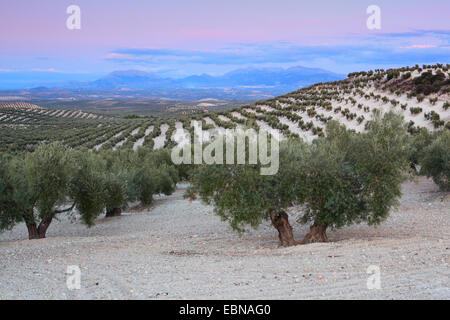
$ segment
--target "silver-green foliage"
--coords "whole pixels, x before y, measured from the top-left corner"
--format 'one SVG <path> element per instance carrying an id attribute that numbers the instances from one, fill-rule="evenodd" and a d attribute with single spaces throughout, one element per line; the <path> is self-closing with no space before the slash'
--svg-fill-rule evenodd
<path id="1" fill-rule="evenodd" d="M 432 143 L 425 147 L 419 162 L 421 165 L 421 173 L 429 177 L 432 177 L 433 181 L 439 186 L 442 191 L 450 191 L 450 131 L 442 131 L 435 135 L 437 136 Z"/>
<path id="2" fill-rule="evenodd" d="M 205 202 L 214 205 L 215 211 L 223 220 L 227 220 L 235 230 L 243 231 L 247 225 L 255 228 L 264 220 L 269 219 L 269 212 L 285 209 L 295 204 L 301 206 L 301 216 L 299 221 L 303 223 L 313 222 L 335 228 L 364 221 L 373 224 L 379 223 L 387 217 L 390 209 L 397 204 L 397 200 L 401 194 L 401 183 L 405 180 L 408 169 L 407 138 L 406 129 L 401 116 L 393 113 L 386 113 L 383 118 L 379 113 L 374 113 L 373 118 L 367 125 L 367 133 L 350 132 L 333 120 L 327 126 L 326 135 L 317 139 L 313 144 L 307 145 L 295 139 L 282 143 L 280 149 L 280 171 L 274 176 L 260 176 L 259 165 L 206 165 L 198 167 L 191 177 L 192 187 L 187 191 L 187 196 L 199 195 Z"/>

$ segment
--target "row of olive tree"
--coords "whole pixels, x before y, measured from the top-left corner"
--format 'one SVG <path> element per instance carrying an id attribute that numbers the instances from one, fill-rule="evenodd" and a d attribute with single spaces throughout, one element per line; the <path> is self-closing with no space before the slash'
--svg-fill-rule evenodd
<path id="1" fill-rule="evenodd" d="M 214 205 L 215 212 L 225 220 L 229 221 L 233 229 L 242 232 L 248 225 L 255 228 L 268 218 L 278 232 L 281 245 L 288 246 L 296 244 L 286 209 L 297 204 L 302 208 L 299 222 L 312 224 L 310 230 L 301 243 L 323 242 L 327 240 L 326 230 L 364 221 L 372 225 L 377 224 L 386 219 L 391 208 L 396 205 L 401 193 L 401 183 L 406 179 L 408 170 L 407 133 L 402 117 L 393 113 L 386 113 L 383 118 L 379 113 L 375 113 L 372 121 L 368 122 L 365 133 L 350 132 L 337 122 L 330 121 L 326 129 L 326 136 L 316 139 L 310 146 L 299 140 L 289 140 L 280 146 L 280 168 L 276 175 L 268 176 L 260 175 L 260 165 L 206 165 L 196 168 L 191 177 L 192 185 L 185 196 L 192 197 L 198 196 L 207 203 Z"/>
<path id="2" fill-rule="evenodd" d="M 120 151 L 90 152 L 86 150 L 73 150 L 59 143 L 40 145 L 34 152 L 16 155 L 0 154 L 0 230 L 10 229 L 19 222 L 25 222 L 30 239 L 44 238 L 47 230 L 56 215 L 66 212 L 78 212 L 86 226 L 92 226 L 99 215 L 105 212 L 107 216 L 118 215 L 129 202 L 138 201 L 147 206 L 152 202 L 154 194 L 170 194 L 174 191 L 178 176 L 176 168 L 171 164 L 170 153 L 166 150 L 155 151 L 140 147 L 138 152 Z"/>

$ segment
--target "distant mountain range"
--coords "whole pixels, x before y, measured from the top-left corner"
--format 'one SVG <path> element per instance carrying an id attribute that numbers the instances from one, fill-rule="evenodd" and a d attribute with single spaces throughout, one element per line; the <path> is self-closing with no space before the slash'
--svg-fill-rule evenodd
<path id="1" fill-rule="evenodd" d="M 235 70 L 220 76 L 213 76 L 205 74 L 190 76 L 178 79 L 162 77 L 155 73 L 136 70 L 114 71 L 94 81 L 63 81 L 56 84 L 43 84 L 45 87 L 37 87 L 25 91 L 21 90 L 22 95 L 27 92 L 33 97 L 62 98 L 75 95 L 77 99 L 83 98 L 83 94 L 87 96 L 98 93 L 104 98 L 110 96 L 133 97 L 133 91 L 141 97 L 184 99 L 194 99 L 207 97 L 236 99 L 251 100 L 270 97 L 286 93 L 319 82 L 334 81 L 344 79 L 344 75 L 336 74 L 322 69 L 297 66 L 285 69 L 281 68 L 248 68 Z M 2 78 L 0 78 L 0 90 L 2 86 Z M 13 93 L 17 94 L 17 90 L 9 90 Z"/>
<path id="2" fill-rule="evenodd" d="M 195 89 L 208 88 L 239 88 L 250 87 L 254 88 L 283 87 L 287 87 L 294 90 L 304 86 L 319 82 L 331 81 L 343 79 L 345 76 L 333 73 L 322 69 L 301 67 L 299 66 L 286 69 L 280 68 L 266 68 L 260 69 L 254 68 L 238 69 L 220 76 L 213 76 L 205 74 L 189 76 L 181 79 L 163 78 L 156 74 L 137 70 L 117 71 L 111 73 L 97 80 L 79 85 L 82 88 L 114 89 L 125 88 L 143 89 L 158 88 L 191 88 Z"/>

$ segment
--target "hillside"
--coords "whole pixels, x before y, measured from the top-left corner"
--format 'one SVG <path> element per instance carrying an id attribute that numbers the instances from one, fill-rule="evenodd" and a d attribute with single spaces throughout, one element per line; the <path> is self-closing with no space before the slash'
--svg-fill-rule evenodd
<path id="1" fill-rule="evenodd" d="M 450 72 L 448 66 L 435 65 L 429 66 L 353 73 L 347 78 L 340 81 L 321 83 L 278 97 L 231 110 L 165 118 L 149 118 L 125 119 L 80 111 L 47 109 L 25 103 L 15 103 L 5 102 L 0 105 L 0 122 L 1 150 L 31 150 L 41 141 L 59 140 L 73 147 L 86 147 L 90 149 L 109 148 L 136 148 L 141 145 L 151 145 L 155 148 L 169 146 L 172 142 L 168 139 L 179 127 L 193 132 L 192 124 L 202 122 L 204 130 L 214 127 L 223 128 L 246 127 L 261 128 L 278 131 L 283 139 L 289 136 L 299 136 L 309 142 L 323 133 L 324 128 L 330 119 L 334 119 L 357 131 L 362 131 L 373 110 L 377 109 L 383 112 L 393 110 L 402 114 L 408 123 L 411 132 L 418 127 L 423 127 L 433 130 L 450 127 Z"/>
<path id="2" fill-rule="evenodd" d="M 259 208 L 238 199 L 256 195 L 256 202 L 269 204 L 255 224 L 246 223 L 250 230 L 241 234 L 233 232 L 233 223 L 219 215 L 216 201 L 205 205 L 204 198 L 189 197 L 189 188 L 198 183 L 196 175 L 183 175 L 184 166 L 174 166 L 168 151 L 153 152 L 148 149 L 170 148 L 175 143 L 170 139 L 181 127 L 194 134 L 194 126 L 202 124 L 203 129 L 246 127 L 278 131 L 282 139 L 297 135 L 309 142 L 322 135 L 328 120 L 333 119 L 356 131 L 363 131 L 374 109 L 384 112 L 392 110 L 403 114 L 412 133 L 420 127 L 435 130 L 450 130 L 449 97 L 450 83 L 448 66 L 437 65 L 394 70 L 352 73 L 346 80 L 318 84 L 275 98 L 229 110 L 165 117 L 118 116 L 64 109 L 51 109 L 23 102 L 0 103 L 0 151 L 15 153 L 26 150 L 36 152 L 12 156 L 2 153 L 2 202 L 4 226 L 0 235 L 0 299 L 206 299 L 448 299 L 449 195 L 434 178 L 407 175 L 415 180 L 403 181 L 410 165 L 403 138 L 400 146 L 392 143 L 401 129 L 382 122 L 375 130 L 390 132 L 388 140 L 364 134 L 346 147 L 345 153 L 357 153 L 358 157 L 344 159 L 345 180 L 326 167 L 334 165 L 332 158 L 340 152 L 341 144 L 335 144 L 332 150 L 323 138 L 325 148 L 317 157 L 326 165 L 318 167 L 316 158 L 305 158 L 304 163 L 294 158 L 286 158 L 295 170 L 280 170 L 276 176 L 262 176 L 250 166 L 221 169 L 229 174 L 224 179 L 207 171 L 200 172 L 216 195 L 230 193 L 231 206 L 240 206 L 237 216 L 248 210 L 253 217 Z M 359 216 L 340 225 L 328 225 L 328 236 L 315 243 L 295 242 L 284 248 L 278 227 L 280 219 L 272 219 L 270 211 L 274 202 L 292 222 L 289 229 L 296 240 L 310 233 L 316 223 L 302 223 L 308 211 L 298 194 L 283 203 L 270 200 L 280 192 L 285 196 L 304 183 L 305 195 L 330 205 L 340 215 L 346 215 L 356 203 Z M 383 198 L 390 186 L 395 186 L 394 194 L 399 206 L 390 205 L 375 228 L 370 218 L 377 214 L 365 199 L 369 197 Z M 61 198 L 53 203 L 51 218 L 39 216 L 42 210 L 22 195 L 31 194 L 30 199 L 46 199 L 48 190 Z M 66 266 L 79 266 L 81 273 L 80 290 L 68 290 Z M 426 149 L 433 159 L 448 161 L 447 140 L 440 140 L 440 155 Z M 108 150 L 138 150 L 142 146 L 148 147 L 136 152 L 79 152 L 69 149 Z M 369 286 L 373 267 L 379 270 L 380 285 L 376 288 Z M 327 181 L 331 175 L 337 184 L 315 185 L 310 182 L 321 181 L 321 170 Z M 309 146 L 298 144 L 298 149 L 288 150 L 306 154 L 320 144 Z M 376 145 L 377 157 L 367 157 L 366 146 Z M 363 176 L 365 163 L 377 166 L 372 173 Z M 398 172 L 393 174 L 391 163 L 403 157 Z M 56 145 L 37 146 L 49 141 L 60 141 L 71 148 Z M 313 174 L 300 175 L 306 164 L 314 169 Z M 352 197 L 365 187 L 365 182 L 371 187 L 357 198 Z M 217 192 L 211 180 L 225 186 Z M 119 200 L 108 207 L 110 196 Z M 270 196 L 265 196 L 261 189 L 269 190 Z M 204 100 L 202 107 L 215 101 Z M 342 189 L 342 183 L 351 187 Z"/>

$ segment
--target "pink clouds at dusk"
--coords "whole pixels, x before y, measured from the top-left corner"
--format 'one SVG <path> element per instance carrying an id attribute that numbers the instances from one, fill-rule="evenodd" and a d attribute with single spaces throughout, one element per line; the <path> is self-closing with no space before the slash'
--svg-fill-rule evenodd
<path id="1" fill-rule="evenodd" d="M 446 0 L 417 1 L 411 0 L 388 1 L 381 0 L 376 3 L 381 9 L 382 30 L 368 30 L 366 23 L 368 16 L 366 9 L 373 2 L 362 0 L 334 1 L 330 0 L 303 1 L 297 0 L 230 0 L 226 1 L 204 0 L 169 0 L 161 1 L 127 0 L 42 0 L 38 1 L 20 0 L 1 0 L 0 5 L 0 69 L 22 71 L 50 69 L 68 73 L 103 73 L 126 68 L 153 70 L 173 76 L 204 73 L 219 74 L 236 68 L 249 66 L 284 67 L 299 65 L 323 68 L 342 73 L 366 68 L 402 65 L 409 63 L 448 62 L 449 51 L 450 23 L 448 17 L 450 2 Z M 70 30 L 65 26 L 68 15 L 65 11 L 69 5 L 78 5 L 81 10 L 81 30 Z"/>
<path id="2" fill-rule="evenodd" d="M 437 47 L 436 45 L 428 44 L 415 44 L 408 46 L 402 48 L 433 48 Z"/>

